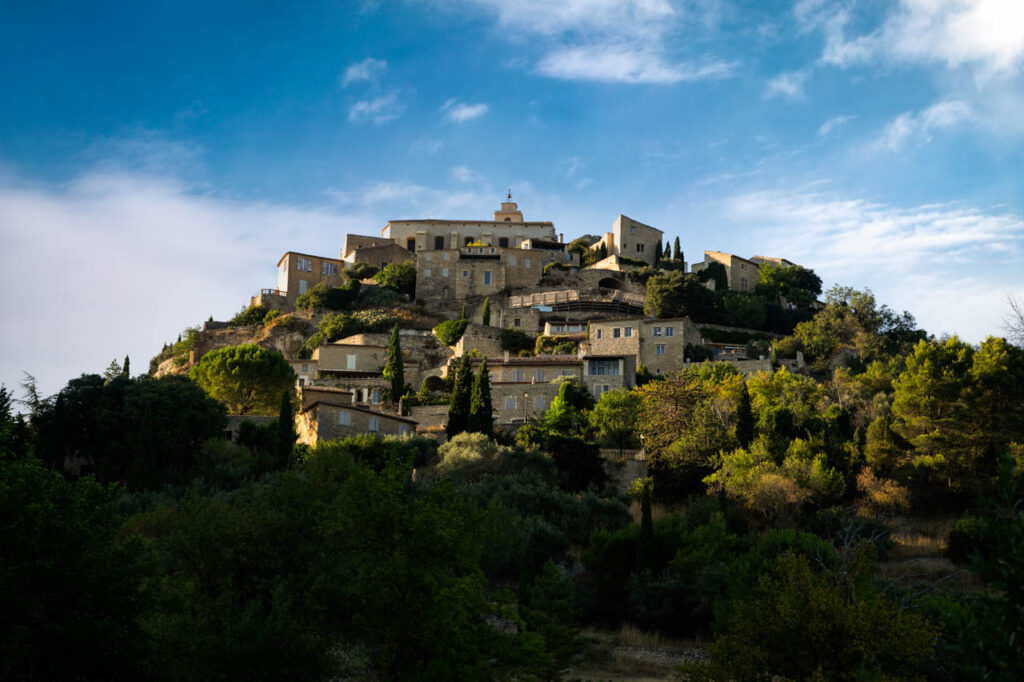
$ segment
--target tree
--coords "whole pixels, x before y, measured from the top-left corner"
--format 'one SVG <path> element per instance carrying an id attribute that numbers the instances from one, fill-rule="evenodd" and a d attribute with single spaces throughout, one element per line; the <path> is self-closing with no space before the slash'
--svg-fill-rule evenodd
<path id="1" fill-rule="evenodd" d="M 745 380 L 741 385 L 739 400 L 736 413 L 736 419 L 735 434 L 741 448 L 748 448 L 753 439 L 754 435 L 754 420 L 749 392 Z"/>
<path id="2" fill-rule="evenodd" d="M 707 264 L 707 266 L 698 272 L 698 277 L 699 281 L 704 282 L 711 280 L 715 282 L 715 291 L 724 293 L 729 292 L 728 279 L 728 275 L 724 265 L 716 261 Z"/>
<path id="3" fill-rule="evenodd" d="M 652 276 L 647 280 L 645 312 L 655 317 L 662 318 L 689 316 L 695 321 L 707 321 L 714 315 L 714 295 L 701 284 L 696 275 L 673 271 Z"/>
<path id="4" fill-rule="evenodd" d="M 467 305 L 465 301 L 463 301 L 462 307 L 461 309 L 460 320 L 468 320 L 467 313 Z"/>
<path id="5" fill-rule="evenodd" d="M 401 263 L 389 263 L 380 271 L 372 278 L 380 285 L 411 297 L 415 296 L 416 280 L 417 275 L 415 261 L 408 261 Z"/>
<path id="6" fill-rule="evenodd" d="M 472 386 L 467 431 L 481 433 L 493 438 L 493 412 L 487 363 L 486 357 L 482 362 L 474 378 Z"/>
<path id="7" fill-rule="evenodd" d="M 482 315 L 482 326 L 490 326 L 490 299 L 488 295 L 484 301 Z"/>
<path id="8" fill-rule="evenodd" d="M 662 245 L 659 238 L 659 240 L 656 246 L 654 263 L 656 267 L 662 259 Z"/>
<path id="9" fill-rule="evenodd" d="M 680 240 L 678 236 L 676 236 L 674 242 L 674 249 L 673 260 L 680 261 L 680 263 L 683 259 L 683 255 Z"/>
<path id="10" fill-rule="evenodd" d="M 571 393 L 572 389 L 569 382 L 563 382 L 559 387 L 558 394 L 551 404 L 544 418 L 544 426 L 557 432 L 565 434 L 578 433 L 583 420 L 581 413 L 573 404 Z"/>
<path id="11" fill-rule="evenodd" d="M 346 284 L 340 287 L 332 287 L 326 282 L 319 282 L 297 298 L 295 305 L 297 309 L 310 310 L 320 310 L 324 309 L 339 310 L 350 308 L 356 300 L 361 289 L 361 282 L 357 279 L 350 279 Z M 261 320 L 268 319 L 265 314 Z"/>
<path id="12" fill-rule="evenodd" d="M 121 364 L 114 358 L 104 372 L 104 376 L 108 382 L 116 378 L 123 376 L 123 369 Z"/>
<path id="13" fill-rule="evenodd" d="M 128 355 L 126 355 L 124 361 L 122 369 L 122 376 L 126 378 L 130 378 L 130 359 Z"/>
<path id="14" fill-rule="evenodd" d="M 390 379 L 392 401 L 397 403 L 405 392 L 405 386 L 404 367 L 400 343 L 399 328 L 397 323 L 393 329 L 388 348 L 387 360 L 383 372 L 384 377 Z"/>
<path id="15" fill-rule="evenodd" d="M 232 414 L 274 414 L 278 406 L 278 400 L 282 392 L 292 387 L 296 380 L 294 371 L 280 352 L 263 348 L 254 344 L 245 344 L 219 349 L 205 354 L 199 364 L 190 370 L 190 377 L 210 395 L 226 404 Z"/>
<path id="16" fill-rule="evenodd" d="M 1004 328 L 1008 335 L 1010 341 L 1020 347 L 1024 347 L 1024 299 L 1011 295 L 1007 295 L 1007 304 L 1009 312 L 1004 320 Z"/>
<path id="17" fill-rule="evenodd" d="M 472 387 L 472 375 L 469 357 L 464 355 L 452 362 L 449 368 L 452 378 L 452 389 L 446 427 L 446 433 L 449 439 L 458 434 L 467 430 L 469 423 Z"/>
<path id="18" fill-rule="evenodd" d="M 606 446 L 619 448 L 620 450 L 638 445 L 636 427 L 640 404 L 640 398 L 638 394 L 628 389 L 617 389 L 603 392 L 589 415 L 590 428 Z"/>

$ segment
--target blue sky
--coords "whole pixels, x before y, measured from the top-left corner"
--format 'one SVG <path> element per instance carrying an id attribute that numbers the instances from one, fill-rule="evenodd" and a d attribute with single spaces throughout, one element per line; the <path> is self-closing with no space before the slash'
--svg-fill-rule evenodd
<path id="1" fill-rule="evenodd" d="M 826 282 L 869 288 L 893 308 L 910 310 L 931 333 L 958 333 L 973 342 L 999 332 L 1007 295 L 1024 293 L 1024 4 L 1017 0 L 895 0 L 764 2 L 637 0 L 410 0 L 403 2 L 5 3 L 0 15 L 0 252 L 4 254 L 0 381 L 14 387 L 25 370 L 37 376 L 44 391 L 56 391 L 68 379 L 130 353 L 137 371 L 182 328 L 209 317 L 226 318 L 276 278 L 274 264 L 286 249 L 335 254 L 346 232 L 377 233 L 389 218 L 485 218 L 510 186 L 527 219 L 552 220 L 567 238 L 605 231 L 620 212 L 679 236 L 690 262 L 707 250 L 783 256 L 814 268 Z"/>

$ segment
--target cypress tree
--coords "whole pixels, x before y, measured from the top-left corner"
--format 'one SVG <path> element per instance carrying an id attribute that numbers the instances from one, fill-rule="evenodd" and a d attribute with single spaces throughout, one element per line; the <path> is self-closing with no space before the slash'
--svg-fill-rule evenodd
<path id="1" fill-rule="evenodd" d="M 467 312 L 466 303 L 464 300 L 462 307 L 460 319 L 465 320 L 467 319 Z"/>
<path id="2" fill-rule="evenodd" d="M 483 305 L 482 320 L 482 326 L 490 326 L 490 301 L 489 296 L 486 297 Z"/>
<path id="3" fill-rule="evenodd" d="M 656 247 L 654 259 L 654 264 L 657 266 L 660 261 L 662 257 L 662 246 L 659 238 L 659 241 Z"/>
<path id="4" fill-rule="evenodd" d="M 747 388 L 746 381 L 742 384 L 736 419 L 736 436 L 742 448 L 748 448 L 753 439 L 754 433 L 754 421 L 749 392 Z"/>
<path id="5" fill-rule="evenodd" d="M 682 256 L 682 252 L 681 247 L 680 240 L 678 236 L 676 236 L 674 242 L 674 252 L 673 259 L 681 262 Z"/>
<path id="6" fill-rule="evenodd" d="M 130 360 L 128 355 L 126 355 L 124 361 L 122 369 L 122 376 L 126 378 L 130 378 Z"/>
<path id="7" fill-rule="evenodd" d="M 275 469 L 282 469 L 287 467 L 291 460 L 293 449 L 297 436 L 294 426 L 294 420 L 290 390 L 282 391 L 282 397 L 274 445 Z"/>
<path id="8" fill-rule="evenodd" d="M 473 380 L 467 431 L 483 433 L 489 437 L 493 437 L 493 411 L 486 358 L 484 359 Z"/>
<path id="9" fill-rule="evenodd" d="M 397 323 L 393 329 L 389 344 L 387 361 L 383 373 L 385 377 L 390 379 L 391 387 L 392 401 L 397 403 L 405 391 L 404 365 L 403 363 L 399 335 L 399 328 Z"/>
<path id="10" fill-rule="evenodd" d="M 602 242 L 599 247 L 598 252 L 598 260 L 601 260 L 608 257 L 608 250 L 606 244 Z"/>
<path id="11" fill-rule="evenodd" d="M 470 411 L 470 401 L 472 389 L 472 375 L 469 357 L 464 355 L 455 361 L 450 368 L 452 375 L 452 388 L 448 414 L 448 420 L 446 428 L 446 433 L 449 438 L 467 430 Z"/>
<path id="12" fill-rule="evenodd" d="M 637 481 L 634 485 L 638 486 L 641 505 L 641 513 L 640 536 L 638 546 L 638 566 L 641 570 L 653 568 L 655 560 L 655 543 L 653 527 L 652 502 L 653 490 L 653 478 L 647 477 Z"/>

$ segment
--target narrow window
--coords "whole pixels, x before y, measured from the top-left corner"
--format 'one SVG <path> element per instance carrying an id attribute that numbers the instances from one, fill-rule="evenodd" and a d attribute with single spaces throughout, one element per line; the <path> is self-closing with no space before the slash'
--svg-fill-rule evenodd
<path id="1" fill-rule="evenodd" d="M 448 277 L 449 273 L 449 269 L 447 268 L 442 268 L 442 276 L 444 277 Z"/>
<path id="2" fill-rule="evenodd" d="M 379 432 L 379 418 L 375 416 L 369 417 L 368 430 L 372 432 Z"/>
<path id="3" fill-rule="evenodd" d="M 597 339 L 601 339 L 602 337 L 602 331 L 601 329 L 597 329 L 596 332 L 596 337 Z"/>
<path id="4" fill-rule="evenodd" d="M 662 328 L 660 327 L 654 327 L 653 330 L 653 335 L 656 336 L 661 336 L 662 334 Z"/>
<path id="5" fill-rule="evenodd" d="M 415 238 L 408 238 L 407 241 L 407 250 L 411 252 L 415 251 L 416 249 L 415 250 L 416 245 Z"/>
<path id="6" fill-rule="evenodd" d="M 525 258 L 524 261 L 524 268 L 526 269 L 530 269 L 531 267 L 531 259 L 529 258 Z"/>
<path id="7" fill-rule="evenodd" d="M 535 408 L 539 410 L 544 409 L 545 405 L 545 400 L 543 396 L 535 397 Z"/>
<path id="8" fill-rule="evenodd" d="M 516 256 L 514 255 L 510 255 L 509 258 L 509 265 L 516 265 Z"/>
<path id="9" fill-rule="evenodd" d="M 465 270 L 463 270 L 462 273 L 462 277 L 464 278 L 468 278 L 469 276 L 469 272 Z"/>
<path id="10" fill-rule="evenodd" d="M 424 270 L 424 277 L 427 278 L 431 277 L 431 270 L 432 269 L 428 268 Z"/>
<path id="11" fill-rule="evenodd" d="M 544 380 L 544 369 L 536 369 L 534 377 L 535 382 L 542 383 Z"/>
<path id="12" fill-rule="evenodd" d="M 444 237 L 442 236 L 434 236 L 434 250 L 442 250 L 445 248 Z"/>
<path id="13" fill-rule="evenodd" d="M 516 398 L 511 396 L 506 397 L 505 405 L 506 409 L 512 410 L 516 409 Z"/>
<path id="14" fill-rule="evenodd" d="M 299 280 L 299 294 L 301 295 L 306 293 L 308 286 L 308 282 L 305 280 Z"/>
<path id="15" fill-rule="evenodd" d="M 344 426 L 349 426 L 351 423 L 351 417 L 349 413 L 345 411 L 339 411 L 338 416 L 338 424 Z"/>
<path id="16" fill-rule="evenodd" d="M 521 325 L 521 319 L 519 318 L 514 318 L 513 322 L 513 326 L 516 327 L 520 327 Z"/>
<path id="17" fill-rule="evenodd" d="M 666 337 L 670 337 L 674 335 L 674 328 L 672 327 L 666 327 L 665 330 L 665 335 Z"/>
<path id="18" fill-rule="evenodd" d="M 656 344 L 656 355 L 665 355 L 665 344 Z"/>
<path id="19" fill-rule="evenodd" d="M 523 382 L 523 370 L 519 369 L 515 369 L 513 373 L 513 382 Z"/>
<path id="20" fill-rule="evenodd" d="M 613 338 L 619 338 L 621 335 L 621 329 L 619 328 L 613 328 Z"/>
<path id="21" fill-rule="evenodd" d="M 491 271 L 484 271 L 484 275 L 483 280 L 484 285 L 490 285 L 491 283 Z"/>
<path id="22" fill-rule="evenodd" d="M 499 247 L 506 248 L 509 246 L 509 239 L 506 237 L 502 237 L 500 238 L 499 239 Z"/>
<path id="23" fill-rule="evenodd" d="M 624 336 L 627 337 L 631 337 L 632 335 L 632 327 L 625 327 L 624 330 Z"/>

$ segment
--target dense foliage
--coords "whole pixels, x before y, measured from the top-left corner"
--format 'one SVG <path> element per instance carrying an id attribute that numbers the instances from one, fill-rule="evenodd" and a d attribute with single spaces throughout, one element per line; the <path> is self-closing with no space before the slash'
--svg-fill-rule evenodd
<path id="1" fill-rule="evenodd" d="M 267 415 L 276 413 L 279 406 L 280 395 L 291 388 L 296 380 L 295 373 L 280 352 L 263 348 L 254 344 L 245 344 L 209 351 L 190 371 L 190 377 L 212 397 L 225 403 L 232 414 L 242 415 L 253 414 Z"/>

